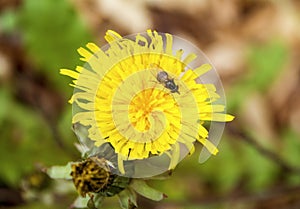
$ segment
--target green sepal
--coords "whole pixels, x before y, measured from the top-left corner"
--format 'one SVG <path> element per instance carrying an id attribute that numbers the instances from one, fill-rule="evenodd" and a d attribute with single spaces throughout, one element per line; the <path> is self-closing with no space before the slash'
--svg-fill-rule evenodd
<path id="1" fill-rule="evenodd" d="M 143 180 L 139 180 L 135 179 L 131 181 L 130 187 L 134 189 L 137 193 L 147 198 L 155 201 L 159 201 L 163 199 L 166 195 L 159 191 L 154 189 L 147 185 L 145 181 Z"/>
<path id="2" fill-rule="evenodd" d="M 91 196 L 87 204 L 87 207 L 90 209 L 100 209 L 104 199 L 104 197 L 98 194 L 94 194 L 96 195 Z"/>
<path id="3" fill-rule="evenodd" d="M 84 208 L 93 209 L 97 209 L 101 208 L 101 206 L 103 202 L 104 198 L 103 196 L 96 194 L 92 194 L 94 195 L 84 197 L 80 196 L 77 197 L 77 198 L 71 206 L 71 208 Z"/>
<path id="4" fill-rule="evenodd" d="M 70 174 L 71 174 L 71 166 L 72 162 L 69 162 L 67 165 L 63 166 L 53 166 L 47 169 L 46 172 L 49 176 L 50 177 L 54 179 L 62 179 L 71 180 L 72 178 Z"/>
<path id="5" fill-rule="evenodd" d="M 86 208 L 90 199 L 90 197 L 88 196 L 86 197 L 78 196 L 76 200 L 75 200 L 71 206 L 71 208 Z"/>
<path id="6" fill-rule="evenodd" d="M 133 209 L 137 208 L 137 198 L 136 193 L 128 188 L 124 190 L 118 194 L 120 205 L 121 208 L 124 209 Z"/>

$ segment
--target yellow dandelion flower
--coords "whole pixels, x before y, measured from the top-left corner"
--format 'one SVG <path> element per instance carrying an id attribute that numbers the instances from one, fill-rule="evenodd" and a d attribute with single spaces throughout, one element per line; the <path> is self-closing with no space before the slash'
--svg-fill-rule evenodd
<path id="1" fill-rule="evenodd" d="M 87 43 L 87 49 L 83 48 L 78 49 L 82 61 L 87 62 L 83 67 L 78 66 L 75 71 L 61 68 L 61 74 L 75 78 L 71 85 L 76 89 L 70 101 L 74 107 L 73 123 L 85 126 L 87 131 L 84 144 L 94 149 L 93 154 L 103 152 L 107 143 L 116 156 L 116 160 L 112 161 L 120 175 L 130 175 L 136 177 L 143 177 L 155 175 L 174 168 L 185 155 L 193 152 L 195 141 L 200 142 L 210 154 L 214 155 L 219 151 L 216 147 L 218 140 L 209 140 L 209 132 L 204 126 L 204 122 L 223 122 L 232 120 L 233 116 L 226 114 L 224 103 L 219 104 L 220 96 L 217 92 L 214 84 L 201 82 L 200 76 L 213 68 L 208 61 L 196 53 L 188 53 L 181 48 L 176 49 L 173 36 L 169 34 L 162 34 L 149 30 L 143 34 L 139 34 L 129 37 L 122 37 L 115 32 L 108 30 L 105 37 L 109 44 L 101 49 L 93 43 Z M 134 172 L 130 166 L 130 173 L 124 163 L 133 162 Z M 200 65 L 193 67 L 196 61 L 202 60 Z"/>

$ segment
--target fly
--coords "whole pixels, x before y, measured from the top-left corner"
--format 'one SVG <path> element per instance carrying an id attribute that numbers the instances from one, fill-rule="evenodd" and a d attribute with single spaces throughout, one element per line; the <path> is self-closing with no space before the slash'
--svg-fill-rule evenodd
<path id="1" fill-rule="evenodd" d="M 175 78 L 169 78 L 169 76 L 167 72 L 165 71 L 160 71 L 159 73 L 158 71 L 156 78 L 159 83 L 163 84 L 165 88 L 169 89 L 171 92 L 172 93 L 176 93 L 180 94 L 178 85 L 175 84 L 174 79 Z"/>

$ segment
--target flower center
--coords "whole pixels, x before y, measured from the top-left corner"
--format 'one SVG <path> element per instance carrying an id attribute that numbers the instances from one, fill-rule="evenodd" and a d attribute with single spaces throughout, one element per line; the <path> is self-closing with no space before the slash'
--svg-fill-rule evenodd
<path id="1" fill-rule="evenodd" d="M 161 109 L 161 104 L 166 103 L 170 103 L 168 102 L 174 103 L 174 102 L 171 96 L 161 90 L 153 88 L 149 88 L 151 89 L 146 89 L 141 91 L 137 94 L 134 97 L 131 101 L 129 107 L 129 119 L 131 123 L 137 130 L 141 132 L 145 132 L 149 130 L 151 126 L 151 117 L 155 119 L 155 112 L 153 111 L 163 111 L 162 107 Z"/>

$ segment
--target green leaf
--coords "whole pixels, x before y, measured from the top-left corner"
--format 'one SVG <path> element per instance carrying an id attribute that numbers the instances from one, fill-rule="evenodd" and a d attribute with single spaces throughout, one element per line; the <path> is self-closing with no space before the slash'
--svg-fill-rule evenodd
<path id="1" fill-rule="evenodd" d="M 90 198 L 89 196 L 85 197 L 78 196 L 77 198 L 73 203 L 71 207 L 72 208 L 86 208 L 90 199 Z"/>
<path id="2" fill-rule="evenodd" d="M 53 166 L 47 169 L 47 173 L 51 178 L 56 179 L 65 179 L 69 180 L 72 179 L 71 174 L 70 176 L 71 172 L 71 162 L 69 163 L 65 166 Z"/>
<path id="3" fill-rule="evenodd" d="M 148 186 L 144 180 L 139 180 L 135 179 L 131 181 L 130 187 L 132 188 L 138 193 L 143 196 L 150 199 L 155 201 L 159 201 L 163 199 L 166 196 L 163 193 Z"/>

